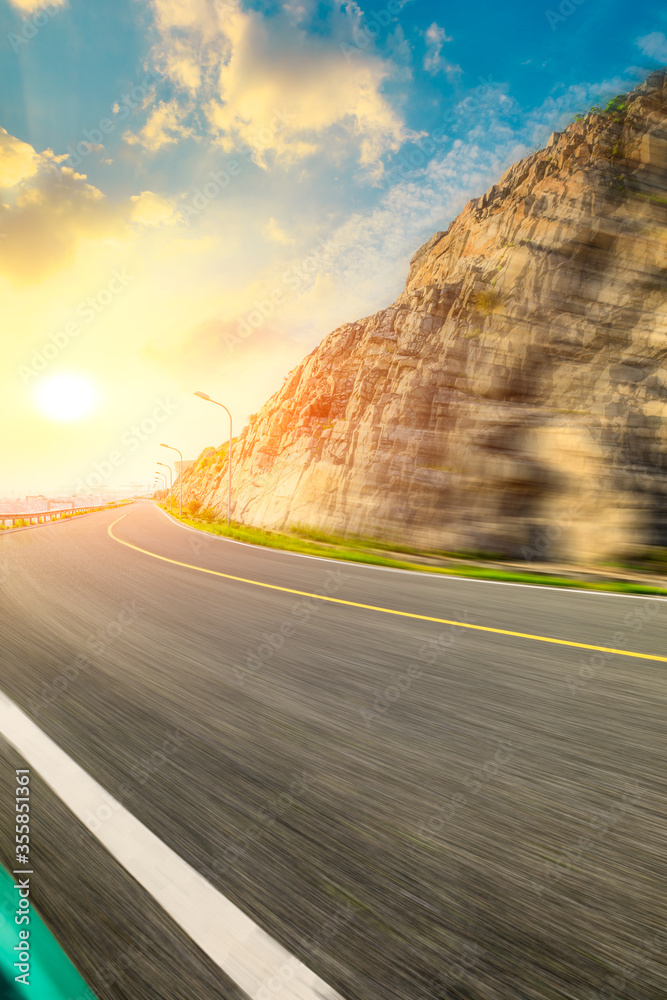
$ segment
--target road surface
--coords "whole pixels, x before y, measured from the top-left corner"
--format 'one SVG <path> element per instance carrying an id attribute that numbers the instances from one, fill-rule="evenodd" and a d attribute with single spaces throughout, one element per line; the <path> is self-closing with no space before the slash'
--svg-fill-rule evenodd
<path id="1" fill-rule="evenodd" d="M 347 564 L 242 545 L 177 525 L 151 503 L 138 502 L 124 512 L 114 510 L 7 534 L 0 539 L 2 690 L 69 759 L 118 801 L 139 827 L 257 925 L 263 935 L 326 984 L 317 995 L 357 1000 L 594 1000 L 657 1000 L 667 995 L 665 868 L 667 601 L 499 584 Z M 155 892 L 139 883 L 121 858 L 139 849 L 123 843 L 115 855 L 104 838 L 115 822 L 104 813 L 77 817 L 33 766 L 32 805 L 33 901 L 99 1000 L 241 1000 L 233 953 L 224 967 L 184 928 L 169 872 Z M 0 712 L 1 863 L 13 870 L 13 769 L 28 765 L 3 727 Z M 258 981 L 257 1000 L 295 996 L 286 971 Z M 213 924 L 211 934 L 222 942 L 231 929 Z M 175 902 L 169 914 L 161 901 L 171 892 Z"/>

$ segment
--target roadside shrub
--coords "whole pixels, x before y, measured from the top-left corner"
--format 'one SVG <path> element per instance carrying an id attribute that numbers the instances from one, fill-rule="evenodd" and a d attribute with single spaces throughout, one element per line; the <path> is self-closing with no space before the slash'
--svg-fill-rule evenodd
<path id="1" fill-rule="evenodd" d="M 199 511 L 199 518 L 206 522 L 211 522 L 216 520 L 216 511 L 211 507 L 209 507 Z"/>
<path id="2" fill-rule="evenodd" d="M 613 117 L 615 121 L 619 121 L 627 110 L 627 105 L 624 95 L 617 95 L 608 102 L 605 107 L 598 105 L 593 105 L 588 112 L 575 114 L 570 124 L 583 121 L 588 114 L 603 115 L 609 115 Z"/>

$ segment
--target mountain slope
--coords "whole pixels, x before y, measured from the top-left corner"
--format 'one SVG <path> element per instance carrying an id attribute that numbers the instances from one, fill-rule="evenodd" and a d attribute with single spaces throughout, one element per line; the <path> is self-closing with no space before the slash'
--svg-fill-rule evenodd
<path id="1" fill-rule="evenodd" d="M 243 431 L 234 451 L 234 517 L 248 523 L 279 528 L 297 522 L 447 549 L 489 549 L 527 556 L 588 560 L 620 555 L 650 542 L 666 544 L 667 497 L 667 77 L 661 71 L 603 113 L 592 113 L 552 137 L 547 147 L 514 165 L 483 197 L 471 201 L 445 232 L 437 233 L 413 256 L 405 290 L 390 308 L 334 331 L 299 365 Z M 225 459 L 211 466 L 208 452 L 184 477 L 185 494 L 226 511 Z"/>

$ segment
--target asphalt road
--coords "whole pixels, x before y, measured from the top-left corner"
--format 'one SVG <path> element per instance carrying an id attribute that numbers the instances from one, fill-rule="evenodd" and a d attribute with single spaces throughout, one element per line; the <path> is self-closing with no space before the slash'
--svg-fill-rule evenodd
<path id="1" fill-rule="evenodd" d="M 665 663 L 463 628 L 292 594 L 176 565 L 181 562 L 250 580 L 367 605 L 593 645 L 666 656 L 667 601 L 502 585 L 337 563 L 250 547 L 182 528 L 149 503 L 136 503 L 108 534 L 117 510 L 0 536 L 2 688 L 56 743 L 154 833 L 347 1000 L 595 1000 L 662 1000 L 667 994 Z M 32 793 L 33 901 L 100 1000 L 194 1000 L 243 996 L 36 776 Z M 0 740 L 0 861 L 13 868 L 13 769 L 23 765 L 12 747 Z M 155 559 L 115 539 L 174 560 Z"/>

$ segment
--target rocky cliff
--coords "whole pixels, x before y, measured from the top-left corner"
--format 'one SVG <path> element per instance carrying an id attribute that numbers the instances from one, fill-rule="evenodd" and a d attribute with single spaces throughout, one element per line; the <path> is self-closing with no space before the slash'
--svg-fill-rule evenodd
<path id="1" fill-rule="evenodd" d="M 552 136 L 546 148 L 513 165 L 483 197 L 472 200 L 445 232 L 438 232 L 413 256 L 405 289 L 393 305 L 368 318 L 337 328 L 303 361 L 245 429 L 235 447 L 233 516 L 248 523 L 279 528 L 296 522 L 445 549 L 490 549 L 516 555 L 587 560 L 616 557 L 650 543 L 667 544 L 667 75 L 662 71 L 603 111 L 595 110 Z M 226 453 L 206 452 L 184 478 L 186 494 L 226 513 Z"/>

